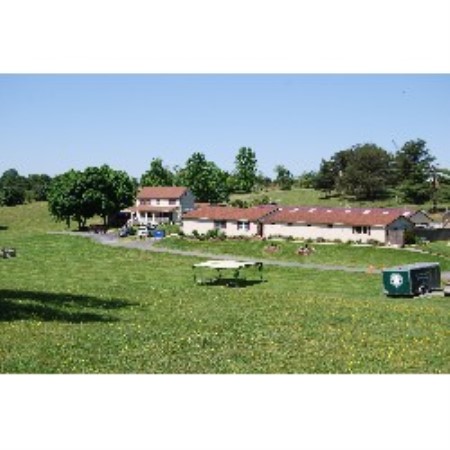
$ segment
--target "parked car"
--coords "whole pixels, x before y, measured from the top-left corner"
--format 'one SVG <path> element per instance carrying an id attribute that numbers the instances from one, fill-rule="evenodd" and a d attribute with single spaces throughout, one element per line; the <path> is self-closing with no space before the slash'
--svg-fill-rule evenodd
<path id="1" fill-rule="evenodd" d="M 137 233 L 138 238 L 147 237 L 149 236 L 149 231 L 147 227 L 148 226 L 139 226 Z"/>

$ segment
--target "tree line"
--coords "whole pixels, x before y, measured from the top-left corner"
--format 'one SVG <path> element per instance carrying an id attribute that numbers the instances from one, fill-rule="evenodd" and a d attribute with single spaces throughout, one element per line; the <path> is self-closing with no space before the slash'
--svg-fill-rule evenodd
<path id="1" fill-rule="evenodd" d="M 33 201 L 43 201 L 47 200 L 47 193 L 52 180 L 52 178 L 45 174 L 32 174 L 27 177 L 21 176 L 16 169 L 9 169 L 4 172 L 0 178 L 0 205 L 5 206 L 14 206 Z"/>
<path id="2" fill-rule="evenodd" d="M 289 191 L 294 186 L 319 190 L 328 196 L 335 195 L 369 201 L 380 200 L 395 197 L 399 202 L 416 204 L 444 202 L 450 201 L 450 171 L 446 169 L 438 169 L 435 163 L 436 159 L 431 153 L 423 139 L 409 140 L 393 154 L 374 144 L 369 143 L 356 145 L 350 148 L 336 152 L 329 160 L 322 159 L 319 170 L 306 172 L 295 178 L 290 170 L 281 164 L 274 167 L 275 177 L 271 179 L 258 171 L 256 154 L 249 148 L 244 147 L 238 150 L 235 160 L 235 170 L 229 173 L 220 169 L 214 162 L 207 161 L 203 153 L 194 153 L 188 160 L 184 168 L 171 171 L 160 158 L 153 159 L 147 172 L 143 174 L 140 181 L 141 185 L 157 186 L 184 185 L 190 187 L 199 201 L 218 203 L 228 201 L 230 195 L 237 192 L 248 193 L 262 188 L 273 187 Z"/>
<path id="3" fill-rule="evenodd" d="M 312 182 L 313 187 L 330 195 L 334 192 L 343 196 L 350 196 L 358 200 L 378 200 L 395 196 L 401 203 L 423 204 L 427 202 L 448 202 L 450 198 L 449 173 L 446 169 L 439 170 L 435 164 L 436 159 L 431 153 L 423 139 L 408 141 L 393 154 L 374 144 L 356 145 L 349 149 L 336 152 L 329 160 L 322 159 L 319 170 Z"/>
<path id="4" fill-rule="evenodd" d="M 377 200 L 396 196 L 399 202 L 419 204 L 431 201 L 435 204 L 450 201 L 450 170 L 436 168 L 435 159 L 422 139 L 406 142 L 394 155 L 373 143 L 359 144 L 347 149 L 336 152 L 331 158 L 322 160 L 318 171 L 305 172 L 296 177 L 281 163 L 274 168 L 275 177 L 271 178 L 259 172 L 256 154 L 251 148 L 241 147 L 235 156 L 234 169 L 229 172 L 222 169 L 214 162 L 207 159 L 204 153 L 194 152 L 187 160 L 184 166 L 171 168 L 164 165 L 162 158 L 153 158 L 148 168 L 138 180 L 131 177 L 124 171 L 115 170 L 106 165 L 99 167 L 88 167 L 84 171 L 70 170 L 53 178 L 44 174 L 23 177 L 14 169 L 6 170 L 0 178 L 0 205 L 12 206 L 31 201 L 48 201 L 51 214 L 58 220 L 68 222 L 75 220 L 81 228 L 90 217 L 101 216 L 106 225 L 111 215 L 133 204 L 137 188 L 141 186 L 185 186 L 191 189 L 198 202 L 227 203 L 232 193 L 248 193 L 270 187 L 288 190 L 294 186 L 319 190 L 329 196 L 334 195 L 350 197 L 359 200 Z"/>

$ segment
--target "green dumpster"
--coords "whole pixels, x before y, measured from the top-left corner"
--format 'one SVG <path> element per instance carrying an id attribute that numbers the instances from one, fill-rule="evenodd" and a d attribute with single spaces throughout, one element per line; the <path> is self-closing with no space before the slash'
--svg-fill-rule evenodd
<path id="1" fill-rule="evenodd" d="M 387 296 L 410 296 L 421 295 L 441 288 L 441 275 L 439 263 L 417 263 L 384 269 L 382 272 L 384 292 Z"/>

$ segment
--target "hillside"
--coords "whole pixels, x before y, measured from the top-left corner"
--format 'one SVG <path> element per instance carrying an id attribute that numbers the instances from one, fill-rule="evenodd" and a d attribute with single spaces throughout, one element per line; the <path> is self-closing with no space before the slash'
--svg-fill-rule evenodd
<path id="1" fill-rule="evenodd" d="M 393 198 L 371 202 L 368 201 L 364 202 L 343 198 L 336 196 L 327 197 L 321 192 L 313 189 L 293 188 L 292 190 L 266 189 L 257 193 L 245 194 L 232 194 L 230 201 L 241 199 L 239 200 L 251 201 L 261 199 L 266 196 L 269 197 L 270 201 L 281 205 L 304 205 L 327 206 L 350 206 L 395 207 L 404 206 L 409 208 L 422 209 L 427 209 L 432 205 L 405 205 L 399 203 Z"/>

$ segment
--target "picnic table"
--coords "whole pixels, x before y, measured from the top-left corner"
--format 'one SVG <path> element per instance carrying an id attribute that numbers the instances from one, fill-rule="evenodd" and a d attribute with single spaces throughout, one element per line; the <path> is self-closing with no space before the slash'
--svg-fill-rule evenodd
<path id="1" fill-rule="evenodd" d="M 16 249 L 14 248 L 4 248 L 6 247 L 2 248 L 0 253 L 3 259 L 14 257 L 16 256 Z"/>
<path id="2" fill-rule="evenodd" d="M 211 260 L 199 263 L 193 265 L 194 277 L 194 281 L 200 284 L 213 284 L 223 282 L 228 285 L 234 285 L 247 280 L 246 276 L 252 271 L 248 269 L 253 269 L 257 276 L 257 281 L 263 281 L 263 263 L 254 261 L 219 260 Z"/>

